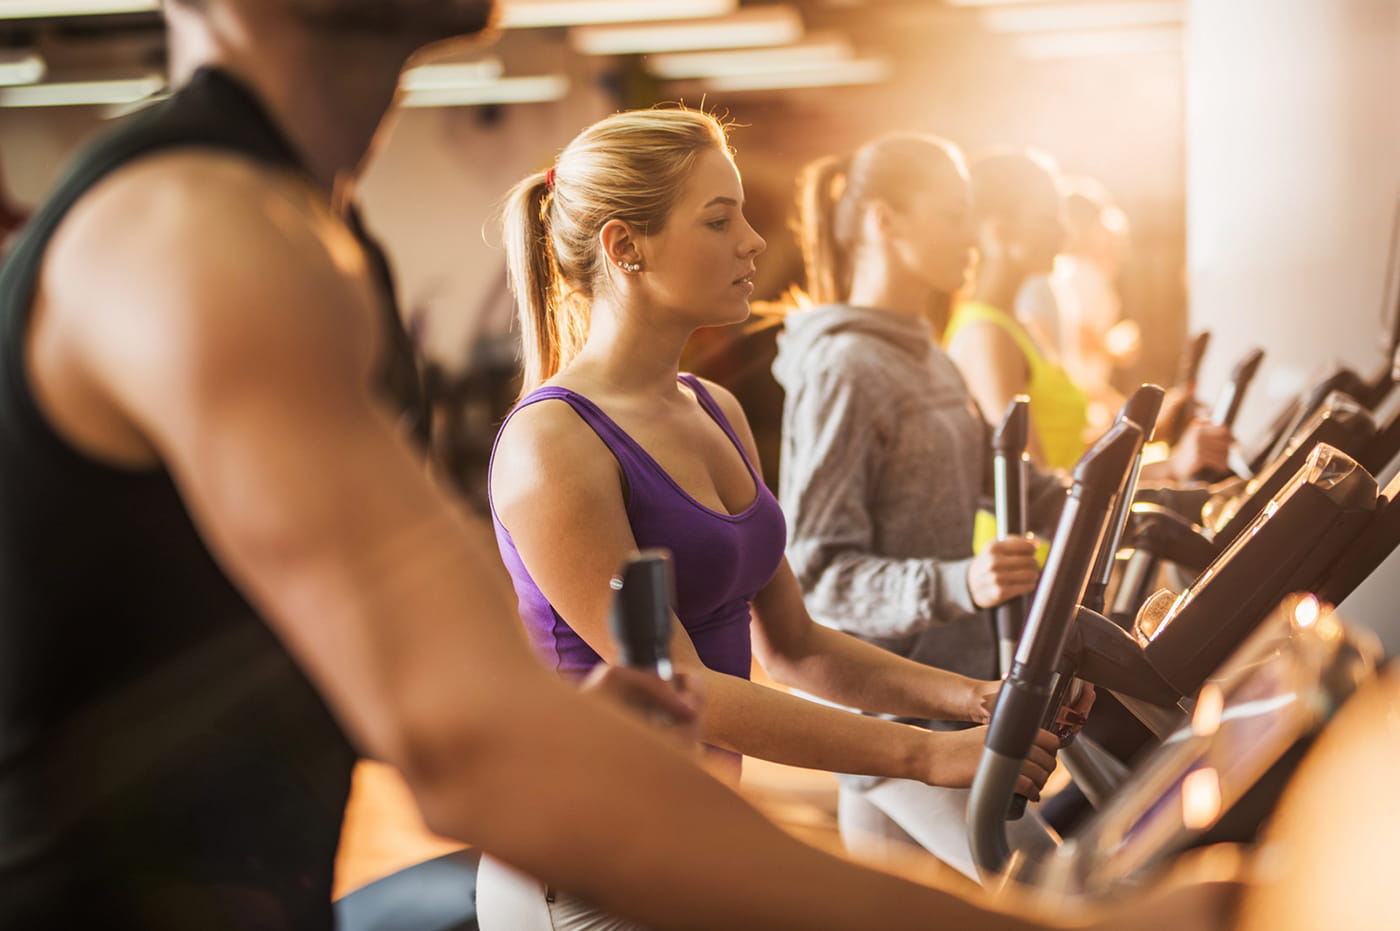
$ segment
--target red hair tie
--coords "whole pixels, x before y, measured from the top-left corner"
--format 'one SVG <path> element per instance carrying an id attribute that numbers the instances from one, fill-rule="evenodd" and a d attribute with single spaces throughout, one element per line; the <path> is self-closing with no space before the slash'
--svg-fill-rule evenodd
<path id="1" fill-rule="evenodd" d="M 555 169 L 552 165 L 546 172 L 545 175 L 544 182 L 548 190 L 553 191 L 555 179 Z"/>

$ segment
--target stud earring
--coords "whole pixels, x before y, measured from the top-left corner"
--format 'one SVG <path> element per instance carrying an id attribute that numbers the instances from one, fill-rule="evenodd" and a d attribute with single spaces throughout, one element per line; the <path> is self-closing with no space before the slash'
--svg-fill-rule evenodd
<path id="1" fill-rule="evenodd" d="M 636 272 L 640 271 L 642 267 L 640 263 L 629 263 L 619 260 L 615 263 L 622 269 L 628 272 Z"/>

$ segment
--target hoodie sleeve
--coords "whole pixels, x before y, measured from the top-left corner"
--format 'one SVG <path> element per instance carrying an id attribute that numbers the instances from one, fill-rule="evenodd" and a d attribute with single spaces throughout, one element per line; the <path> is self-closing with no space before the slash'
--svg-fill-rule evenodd
<path id="1" fill-rule="evenodd" d="M 872 483 L 884 464 L 882 414 L 889 416 L 887 401 L 874 393 L 862 394 L 860 385 L 872 380 L 852 377 L 817 374 L 789 387 L 784 410 L 780 497 L 790 525 L 787 557 L 802 587 L 809 612 L 818 622 L 869 638 L 903 637 L 975 610 L 965 581 L 970 560 L 899 559 L 875 555 L 870 503 Z"/>

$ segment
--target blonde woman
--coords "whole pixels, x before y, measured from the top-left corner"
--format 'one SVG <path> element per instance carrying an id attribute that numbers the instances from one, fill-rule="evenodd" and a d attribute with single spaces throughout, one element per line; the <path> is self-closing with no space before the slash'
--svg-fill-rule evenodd
<path id="1" fill-rule="evenodd" d="M 739 404 L 721 387 L 679 371 L 680 352 L 693 331 L 746 319 L 756 261 L 766 244 L 743 216 L 744 191 L 722 123 L 702 112 L 679 108 L 619 113 L 591 126 L 564 149 L 554 167 L 525 179 L 510 193 L 505 210 L 506 249 L 524 340 L 524 396 L 502 428 L 489 483 L 498 542 L 520 598 L 522 616 L 537 651 L 560 673 L 574 678 L 615 657 L 607 628 L 610 576 L 629 551 L 662 546 L 673 553 L 677 589 L 675 647 L 678 666 L 703 684 L 701 736 L 714 754 L 736 766 L 741 753 L 799 766 L 957 786 L 969 785 L 984 741 L 981 728 L 939 733 L 805 700 L 750 682 L 748 674 L 755 655 L 774 679 L 840 705 L 914 718 L 985 722 L 1000 683 L 927 667 L 813 622 L 783 552 L 787 532 L 779 504 L 762 482 L 752 435 Z M 546 918 L 558 927 L 583 927 L 589 920 L 587 907 L 537 886 L 502 909 L 512 879 L 489 862 L 482 875 L 483 927 L 524 927 Z M 1024 771 L 1021 788 L 1034 797 L 1053 765 L 1054 738 L 1046 733 Z M 533 920 L 519 910 L 534 903 Z"/>

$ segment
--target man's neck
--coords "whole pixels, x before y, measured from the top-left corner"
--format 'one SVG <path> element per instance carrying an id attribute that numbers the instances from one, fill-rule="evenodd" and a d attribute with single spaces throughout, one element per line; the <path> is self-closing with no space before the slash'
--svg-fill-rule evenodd
<path id="1" fill-rule="evenodd" d="M 171 56 L 171 85 L 183 86 L 200 66 L 218 66 L 249 86 L 302 158 L 314 178 L 328 192 L 344 193 L 367 159 L 377 131 L 393 99 L 400 69 L 410 50 L 386 48 L 383 39 L 313 36 L 291 24 L 259 29 L 233 19 L 214 19 L 179 24 L 177 54 Z"/>

